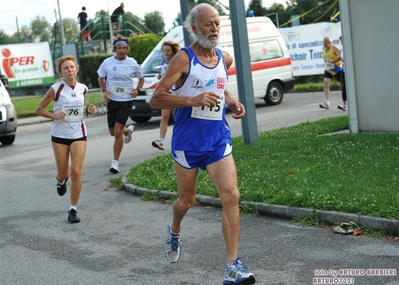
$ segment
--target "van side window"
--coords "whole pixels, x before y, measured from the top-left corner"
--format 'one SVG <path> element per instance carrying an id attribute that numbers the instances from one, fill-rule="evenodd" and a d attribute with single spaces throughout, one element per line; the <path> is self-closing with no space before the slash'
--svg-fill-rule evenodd
<path id="1" fill-rule="evenodd" d="M 283 57 L 283 52 L 277 40 L 266 40 L 266 41 L 250 43 L 249 46 L 251 61 L 252 62 L 267 60 L 272 59 L 279 58 Z"/>

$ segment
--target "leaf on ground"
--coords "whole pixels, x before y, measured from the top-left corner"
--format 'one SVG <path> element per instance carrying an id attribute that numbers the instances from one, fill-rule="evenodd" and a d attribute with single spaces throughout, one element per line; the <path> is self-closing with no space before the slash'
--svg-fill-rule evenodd
<path id="1" fill-rule="evenodd" d="M 328 225 L 324 226 L 324 228 L 330 231 L 333 231 L 334 225 Z"/>
<path id="2" fill-rule="evenodd" d="M 358 236 L 364 234 L 364 230 L 358 229 L 354 229 L 353 232 L 353 236 Z"/>

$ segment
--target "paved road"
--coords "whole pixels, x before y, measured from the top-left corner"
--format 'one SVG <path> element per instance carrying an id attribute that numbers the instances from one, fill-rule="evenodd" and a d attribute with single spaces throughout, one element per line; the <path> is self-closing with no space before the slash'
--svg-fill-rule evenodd
<path id="1" fill-rule="evenodd" d="M 179 285 L 222 284 L 225 253 L 220 224 L 222 211 L 218 208 L 196 207 L 190 210 L 183 223 L 184 229 L 182 236 L 183 256 L 179 263 L 171 264 L 166 261 L 163 251 L 163 244 L 166 237 L 166 227 L 171 217 L 171 206 L 157 202 L 142 202 L 138 196 L 112 188 L 108 189 L 110 178 L 117 177 L 107 172 L 110 162 L 112 139 L 107 133 L 104 115 L 87 119 L 89 134 L 89 145 L 84 167 L 82 196 L 78 208 L 82 223 L 70 225 L 66 220 L 69 202 L 68 195 L 57 197 L 55 186 L 55 164 L 49 139 L 50 123 L 20 125 L 14 145 L 0 148 L 0 284 L 58 285 L 69 284 L 97 284 Z M 240 255 L 258 280 L 257 284 L 328 284 L 325 280 L 340 269 L 360 269 L 346 272 L 348 279 L 334 279 L 335 281 L 366 285 L 398 285 L 399 243 L 394 241 L 339 235 L 320 228 L 305 228 L 293 225 L 287 220 L 269 216 L 251 217 L 243 216 L 240 246 Z M 257 110 L 258 129 L 263 131 L 329 116 L 343 115 L 338 109 L 322 110 L 317 107 L 323 94 L 288 94 L 281 105 L 268 107 L 259 102 Z M 150 142 L 158 136 L 159 117 L 144 125 L 138 125 L 132 143 L 125 146 L 120 163 L 122 172 L 127 172 L 131 166 L 163 153 L 151 147 Z M 231 123 L 234 136 L 241 133 L 241 122 Z M 374 271 L 366 269 L 387 269 L 379 272 L 389 276 L 370 276 Z M 339 92 L 334 92 L 332 106 L 339 104 Z"/>

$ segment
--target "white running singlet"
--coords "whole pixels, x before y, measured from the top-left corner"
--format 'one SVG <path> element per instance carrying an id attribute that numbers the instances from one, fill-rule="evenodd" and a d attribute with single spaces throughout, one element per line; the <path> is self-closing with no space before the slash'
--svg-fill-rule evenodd
<path id="1" fill-rule="evenodd" d="M 87 136 L 87 130 L 84 121 L 84 107 L 85 97 L 88 90 L 87 86 L 77 82 L 74 88 L 71 87 L 62 80 L 56 83 L 51 86 L 55 93 L 55 97 L 53 103 L 53 112 L 56 114 L 63 110 L 68 114 L 61 120 L 54 120 L 52 124 L 51 135 L 55 137 L 67 139 L 78 139 Z"/>

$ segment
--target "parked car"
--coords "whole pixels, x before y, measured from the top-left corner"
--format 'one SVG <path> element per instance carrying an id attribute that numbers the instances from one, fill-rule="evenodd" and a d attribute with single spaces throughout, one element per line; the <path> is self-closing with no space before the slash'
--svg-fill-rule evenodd
<path id="1" fill-rule="evenodd" d="M 14 142 L 17 128 L 17 114 L 14 106 L 11 101 L 9 94 L 6 88 L 8 85 L 8 79 L 2 77 L 0 81 L 0 140 L 1 144 L 5 145 L 9 145 Z"/>

